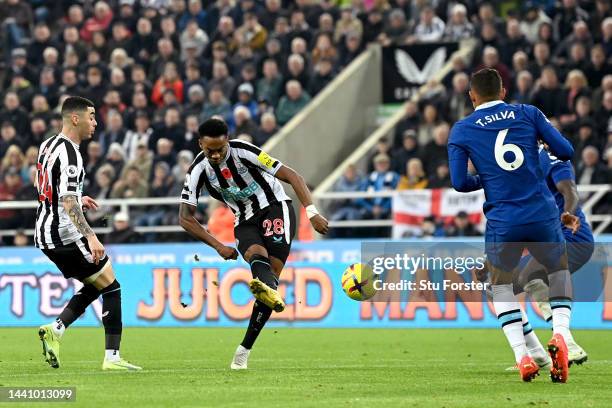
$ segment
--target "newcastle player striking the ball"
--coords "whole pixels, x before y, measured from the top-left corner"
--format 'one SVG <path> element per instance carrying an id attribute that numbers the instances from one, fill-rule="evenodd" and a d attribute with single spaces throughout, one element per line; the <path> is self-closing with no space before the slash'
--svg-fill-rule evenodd
<path id="1" fill-rule="evenodd" d="M 290 251 L 291 244 L 296 228 L 296 219 L 290 200 L 279 180 L 290 183 L 298 198 L 306 208 L 310 221 L 317 232 L 324 234 L 329 230 L 327 220 L 320 215 L 312 202 L 310 193 L 303 178 L 297 173 L 252 144 L 237 140 L 228 140 L 228 127 L 222 119 L 212 117 L 199 126 L 199 142 L 202 152 L 196 157 L 187 174 L 181 197 L 180 212 L 180 224 L 190 234 L 213 248 L 226 260 L 238 258 L 236 249 L 222 244 L 199 223 L 194 216 L 201 189 L 205 187 L 211 197 L 226 203 L 235 214 L 235 233 L 238 250 L 250 265 L 253 277 L 248 286 L 256 299 L 245 337 L 237 349 L 231 364 L 231 369 L 246 369 L 249 353 L 258 335 L 273 312 L 284 311 L 285 304 L 277 290 L 279 277 Z"/>
<path id="2" fill-rule="evenodd" d="M 44 141 L 40 147 L 37 165 L 37 188 L 39 196 L 39 204 L 36 217 L 35 244 L 53 262 L 66 278 L 75 278 L 85 285 L 74 295 L 54 322 L 40 327 L 38 333 L 42 343 L 45 360 L 54 368 L 60 368 L 59 352 L 61 339 L 66 329 L 101 295 L 103 300 L 102 319 L 105 330 L 105 355 L 102 370 L 138 370 L 142 369 L 120 358 L 119 351 L 122 329 L 120 284 L 116 279 L 109 259 L 104 248 L 84 217 L 83 209 L 98 209 L 98 204 L 89 197 L 81 195 L 85 173 L 79 147 L 81 142 L 91 138 L 97 126 L 94 105 L 90 100 L 79 97 L 68 97 L 64 102 L 61 110 L 63 125 L 60 133 Z"/>

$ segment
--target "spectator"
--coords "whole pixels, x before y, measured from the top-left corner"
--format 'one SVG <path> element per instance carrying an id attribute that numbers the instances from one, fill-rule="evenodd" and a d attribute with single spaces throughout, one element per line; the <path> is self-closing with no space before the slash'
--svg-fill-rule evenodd
<path id="1" fill-rule="evenodd" d="M 604 134 L 608 132 L 612 129 L 612 90 L 607 90 L 603 95 L 600 108 L 595 112 L 594 119 L 596 123 L 598 133 Z"/>
<path id="2" fill-rule="evenodd" d="M 397 190 L 401 190 L 422 189 L 427 188 L 428 182 L 423 166 L 421 159 L 417 158 L 413 158 L 408 161 L 406 168 L 406 174 L 401 177 L 397 186 Z"/>
<path id="3" fill-rule="evenodd" d="M 261 146 L 267 142 L 273 135 L 277 133 L 279 129 L 277 125 L 276 118 L 272 112 L 267 112 L 261 115 L 261 121 L 260 126 L 253 136 L 254 138 L 254 142 L 257 146 Z"/>
<path id="4" fill-rule="evenodd" d="M 10 169 L 19 169 L 19 170 L 23 167 L 25 160 L 23 153 L 20 147 L 16 145 L 11 145 L 7 150 L 1 161 L 0 166 L 0 174 L 4 174 Z M 22 176 L 21 171 L 19 176 Z"/>
<path id="5" fill-rule="evenodd" d="M 246 44 L 254 51 L 258 51 L 264 48 L 268 34 L 267 29 L 259 23 L 257 15 L 255 13 L 249 12 L 244 15 L 244 24 L 236 30 L 235 36 L 240 44 Z"/>
<path id="6" fill-rule="evenodd" d="M 12 201 L 16 199 L 16 195 L 20 190 L 22 186 L 22 182 L 19 170 L 14 168 L 8 168 L 2 176 L 2 182 L 0 182 L 0 201 Z M 0 210 L 0 229 L 11 229 L 19 227 L 20 220 L 17 210 Z"/>
<path id="7" fill-rule="evenodd" d="M 155 53 L 156 45 L 155 38 L 151 21 L 144 17 L 138 19 L 136 27 L 136 31 L 132 37 L 130 43 L 129 52 L 139 64 L 150 60 L 151 56 Z"/>
<path id="8" fill-rule="evenodd" d="M 303 91 L 300 82 L 296 80 L 292 80 L 286 83 L 286 95 L 281 98 L 277 108 L 277 119 L 279 124 L 284 125 L 294 116 L 308 104 L 311 98 L 307 93 Z"/>
<path id="9" fill-rule="evenodd" d="M 278 102 L 282 93 L 283 79 L 278 70 L 278 65 L 275 59 L 269 58 L 265 60 L 263 67 L 263 77 L 257 83 L 257 94 L 259 98 L 264 98 L 275 107 Z"/>
<path id="10" fill-rule="evenodd" d="M 254 95 L 254 87 L 249 83 L 247 82 L 242 84 L 237 88 L 238 96 L 238 102 L 233 106 L 234 113 L 237 107 L 242 106 L 248 109 L 252 118 L 257 117 L 258 109 L 257 104 L 253 97 Z"/>
<path id="11" fill-rule="evenodd" d="M 219 86 L 222 92 L 222 95 L 226 96 L 232 95 L 234 89 L 236 85 L 236 81 L 229 76 L 229 72 L 226 63 L 221 61 L 216 61 L 213 65 L 213 72 L 212 79 L 208 82 L 207 87 L 207 91 L 209 94 L 214 86 Z"/>
<path id="12" fill-rule="evenodd" d="M 108 113 L 106 130 L 100 134 L 99 139 L 100 146 L 102 150 L 103 156 L 107 152 L 110 146 L 114 143 L 116 143 L 120 145 L 124 143 L 126 132 L 125 128 L 123 126 L 123 118 L 118 112 L 114 110 L 110 110 Z"/>
<path id="13" fill-rule="evenodd" d="M 120 175 L 126 160 L 125 153 L 122 147 L 119 143 L 112 143 L 109 147 L 108 152 L 106 155 L 106 159 L 105 164 L 109 164 L 113 167 L 115 175 Z"/>
<path id="14" fill-rule="evenodd" d="M 538 40 L 538 33 L 541 25 L 545 23 L 550 24 L 552 20 L 548 16 L 537 3 L 533 2 L 527 5 L 524 17 L 520 23 L 520 27 L 521 31 L 529 42 L 533 44 Z"/>
<path id="15" fill-rule="evenodd" d="M 330 221 L 356 220 L 361 218 L 362 213 L 359 204 L 354 200 L 348 199 L 335 202 L 333 206 L 328 210 L 331 215 Z M 351 164 L 346 169 L 343 174 L 334 185 L 333 192 L 356 192 L 362 190 L 365 180 L 357 170 L 355 165 Z M 350 229 L 342 228 L 335 228 L 330 231 L 332 237 L 337 238 L 348 237 L 351 232 Z"/>
<path id="16" fill-rule="evenodd" d="M 229 122 L 232 115 L 232 111 L 231 106 L 225 97 L 221 86 L 217 85 L 209 89 L 208 102 L 204 104 L 202 112 L 200 116 L 200 120 L 203 121 L 213 116 L 220 116 L 227 122 Z"/>
<path id="17" fill-rule="evenodd" d="M 578 165 L 576 176 L 577 184 L 606 184 L 610 183 L 610 178 L 609 171 L 604 164 L 600 163 L 599 150 L 593 146 L 586 146 L 582 152 L 582 160 Z"/>
<path id="18" fill-rule="evenodd" d="M 27 177 L 24 181 L 21 188 L 15 193 L 15 200 L 20 201 L 29 201 L 38 199 L 38 192 L 36 188 L 37 178 L 37 170 L 36 165 L 31 165 L 33 166 L 26 167 Z M 19 221 L 18 225 L 24 228 L 34 228 L 36 217 L 36 209 L 20 209 L 18 215 Z"/>
<path id="19" fill-rule="evenodd" d="M 167 163 L 169 167 L 173 167 L 176 163 L 176 154 L 173 150 L 173 143 L 168 139 L 164 138 L 160 138 L 157 142 L 157 147 L 153 162 L 153 167 L 160 161 Z"/>
<path id="20" fill-rule="evenodd" d="M 141 236 L 130 226 L 128 213 L 120 212 L 113 217 L 113 230 L 106 236 L 105 241 L 108 244 L 129 244 L 141 242 Z"/>
<path id="21" fill-rule="evenodd" d="M 308 73 L 305 68 L 305 63 L 304 59 L 301 55 L 297 54 L 292 54 L 287 61 L 287 74 L 285 75 L 284 84 L 283 86 L 286 90 L 286 86 L 289 81 L 296 80 L 301 84 L 302 90 L 308 86 L 309 77 Z"/>
<path id="22" fill-rule="evenodd" d="M 533 78 L 530 72 L 526 70 L 523 70 L 518 73 L 516 81 L 515 91 L 512 95 L 510 99 L 512 103 L 526 104 L 530 103 L 532 98 L 533 82 Z"/>
<path id="23" fill-rule="evenodd" d="M 473 112 L 473 106 L 468 93 L 469 83 L 469 79 L 468 75 L 462 72 L 457 72 L 453 78 L 452 83 L 452 91 L 450 95 L 447 99 L 446 110 L 447 111 L 446 115 L 453 123 L 463 118 Z"/>
<path id="24" fill-rule="evenodd" d="M 140 173 L 145 181 L 148 181 L 150 177 L 153 161 L 153 153 L 147 149 L 146 141 L 142 140 L 136 143 L 136 150 L 134 158 L 130 159 L 123 168 L 121 173 L 120 178 L 125 179 L 128 170 L 135 167 L 140 171 Z"/>
<path id="25" fill-rule="evenodd" d="M 177 163 L 172 169 L 172 176 L 176 182 L 175 182 L 170 191 L 172 192 L 178 189 L 182 189 L 182 184 L 181 186 L 180 181 L 184 180 L 187 173 L 193 161 L 195 156 L 193 152 L 188 150 L 183 150 L 178 153 L 177 159 Z M 178 191 L 176 195 L 180 195 L 180 191 Z"/>
<path id="26" fill-rule="evenodd" d="M 438 110 L 435 105 L 431 104 L 426 104 L 423 109 L 423 114 L 422 119 L 418 125 L 417 136 L 417 140 L 419 145 L 423 146 L 433 139 L 433 135 L 435 127 L 439 124 Z"/>
<path id="27" fill-rule="evenodd" d="M 452 224 L 446 229 L 445 235 L 451 237 L 464 237 L 477 236 L 481 235 L 476 229 L 473 223 L 470 222 L 468 215 L 465 211 L 460 211 L 457 215 L 453 220 Z"/>
<path id="28" fill-rule="evenodd" d="M 420 20 L 415 29 L 414 36 L 415 41 L 420 42 L 433 42 L 440 41 L 444 34 L 446 25 L 443 20 L 438 17 L 432 7 L 427 6 L 422 9 L 420 16 Z"/>
<path id="29" fill-rule="evenodd" d="M 0 4 L 0 19 L 3 23 L 5 32 L 6 39 L 8 43 L 8 48 L 12 49 L 22 44 L 29 35 L 30 30 L 33 24 L 33 15 L 31 7 L 26 1 L 18 0 L 6 0 Z"/>
<path id="30" fill-rule="evenodd" d="M 584 71 L 586 77 L 590 88 L 593 89 L 600 85 L 603 79 L 607 75 L 612 74 L 612 65 L 606 61 L 606 56 L 604 48 L 599 44 L 591 48 L 590 57 L 590 61 Z"/>
<path id="31" fill-rule="evenodd" d="M 555 70 L 550 66 L 542 69 L 542 74 L 536 86 L 536 90 L 530 103 L 536 106 L 548 117 L 559 117 L 563 114 L 567 113 L 567 99 L 564 94 L 564 91 L 560 88 Z"/>
<path id="32" fill-rule="evenodd" d="M 531 45 L 521 31 L 519 20 L 515 18 L 509 18 L 506 23 L 506 38 L 502 43 L 500 48 L 501 52 L 501 61 L 507 66 L 513 65 L 512 64 L 513 55 L 517 52 L 522 51 L 529 54 L 531 50 Z"/>
<path id="33" fill-rule="evenodd" d="M 175 64 L 175 67 L 179 65 L 179 59 L 176 54 L 174 45 L 171 39 L 167 37 L 161 37 L 157 43 L 157 53 L 152 57 L 149 69 L 149 79 L 153 81 L 161 77 L 164 72 L 166 64 L 171 62 Z M 170 17 L 169 21 L 173 21 Z"/>
<path id="34" fill-rule="evenodd" d="M 401 147 L 395 150 L 392 156 L 392 170 L 399 174 L 403 174 L 406 168 L 407 162 L 411 159 L 418 156 L 418 147 L 415 129 L 406 129 L 403 134 L 403 142 Z"/>
<path id="35" fill-rule="evenodd" d="M 148 196 L 148 184 L 146 181 L 146 177 L 137 166 L 131 165 L 133 166 L 126 167 L 126 171 L 122 175 L 118 181 L 114 185 L 111 194 L 111 198 L 143 198 Z"/>
<path id="36" fill-rule="evenodd" d="M 428 179 L 428 188 L 434 189 L 437 188 L 452 188 L 447 160 L 439 159 L 436 164 L 435 169 L 432 176 Z"/>
<path id="37" fill-rule="evenodd" d="M 237 106 L 234 110 L 233 118 L 234 132 L 235 135 L 246 134 L 253 138 L 257 131 L 257 124 L 253 121 L 250 110 L 244 106 Z"/>
<path id="38" fill-rule="evenodd" d="M 462 4 L 459 3 L 454 5 L 451 11 L 451 15 L 449 21 L 444 30 L 444 39 L 448 41 L 459 41 L 473 37 L 474 33 L 474 26 L 469 21 L 467 15 L 467 8 Z"/>
<path id="39" fill-rule="evenodd" d="M 361 21 L 354 16 L 350 6 L 342 6 L 340 17 L 336 23 L 334 35 L 334 39 L 337 44 L 342 41 L 344 36 L 345 36 L 349 33 L 356 33 L 361 36 L 363 32 L 363 25 Z"/>
<path id="40" fill-rule="evenodd" d="M 393 142 L 393 147 L 399 147 L 402 145 L 404 132 L 408 129 L 412 129 L 416 131 L 419 125 L 419 112 L 418 107 L 416 103 L 412 101 L 407 101 L 405 104 L 405 114 L 403 118 L 396 127 Z"/>
<path id="41" fill-rule="evenodd" d="M 183 142 L 183 148 L 194 153 L 192 154 L 198 154 L 201 150 L 198 142 L 199 138 L 198 128 L 200 123 L 198 119 L 198 115 L 194 114 L 191 114 L 186 117 L 185 122 L 185 132 Z"/>
<path id="42" fill-rule="evenodd" d="M 9 91 L 5 93 L 3 106 L 0 112 L 0 122 L 5 122 L 7 121 L 13 124 L 16 132 L 20 135 L 27 133 L 29 119 L 27 113 L 20 105 L 20 101 L 17 93 L 13 91 Z"/>
<path id="43" fill-rule="evenodd" d="M 18 231 L 17 229 L 14 239 L 13 246 L 18 247 L 25 247 L 30 245 L 30 240 L 23 230 L 24 229 L 19 229 Z"/>
<path id="44" fill-rule="evenodd" d="M 112 183 L 116 176 L 116 173 L 112 165 L 107 163 L 99 167 L 95 174 L 95 183 L 91 183 L 87 191 L 86 189 L 88 195 L 97 201 L 109 198 L 112 190 Z M 110 215 L 113 210 L 110 206 L 101 206 L 96 210 L 92 209 L 87 211 L 86 216 L 91 225 L 95 227 L 106 226 L 105 220 Z"/>
<path id="45" fill-rule="evenodd" d="M 390 12 L 388 19 L 388 25 L 384 28 L 383 32 L 379 35 L 378 40 L 383 46 L 396 45 L 400 45 L 405 43 L 409 32 L 409 27 L 406 21 L 406 16 L 404 11 L 400 9 L 395 9 Z"/>
<path id="46" fill-rule="evenodd" d="M 209 38 L 205 31 L 199 28 L 197 21 L 191 19 L 187 24 L 186 28 L 180 36 L 181 54 L 181 60 L 183 61 L 187 60 L 189 56 L 187 52 L 188 49 L 193 49 L 193 54 L 195 58 L 199 58 L 202 54 L 209 42 Z"/>
<path id="47" fill-rule="evenodd" d="M 477 71 L 483 68 L 491 68 L 496 69 L 499 73 L 502 79 L 503 85 L 506 89 L 510 89 L 512 84 L 511 79 L 511 74 L 509 69 L 504 63 L 500 61 L 498 50 L 494 47 L 490 46 L 486 46 L 483 51 L 482 64 L 476 68 L 476 72 Z"/>
<path id="48" fill-rule="evenodd" d="M 317 36 L 315 45 L 312 51 L 311 58 L 312 63 L 315 65 L 321 60 L 325 59 L 326 60 L 334 61 L 338 58 L 338 53 L 333 43 L 330 35 L 326 33 L 322 33 Z M 354 35 L 352 32 L 349 34 Z"/>
<path id="49" fill-rule="evenodd" d="M 154 150 L 158 145 L 158 141 L 162 138 L 169 140 L 177 151 L 183 149 L 185 130 L 181 122 L 180 113 L 177 106 L 170 106 L 166 111 L 164 115 L 163 123 L 157 125 L 149 138 L 149 149 Z"/>
<path id="50" fill-rule="evenodd" d="M 364 46 L 363 47 L 362 37 L 358 33 L 350 32 L 345 36 L 344 47 L 341 47 L 340 56 L 338 64 L 338 67 L 343 68 L 349 65 L 363 50 Z"/>
<path id="51" fill-rule="evenodd" d="M 432 175 L 440 158 L 446 157 L 447 153 L 447 146 L 449 131 L 450 129 L 448 123 L 442 123 L 435 127 L 433 133 L 433 139 L 424 146 L 421 157 L 426 165 L 426 170 L 427 174 Z"/>
<path id="52" fill-rule="evenodd" d="M 125 150 L 128 160 L 133 160 L 138 154 L 138 148 L 144 144 L 145 148 L 148 146 L 148 142 L 153 130 L 151 127 L 148 114 L 144 111 L 141 110 L 136 112 L 135 117 L 135 128 L 126 131 L 123 143 L 123 149 Z"/>
<path id="53" fill-rule="evenodd" d="M 167 90 L 171 90 L 177 98 L 178 102 L 183 103 L 183 82 L 178 75 L 177 67 L 174 63 L 170 62 L 165 65 L 163 74 L 155 83 L 153 87 L 151 99 L 152 102 L 159 107 L 163 106 L 163 93 Z"/>
<path id="54" fill-rule="evenodd" d="M 108 4 L 103 1 L 99 1 L 95 3 L 94 10 L 94 16 L 86 20 L 80 31 L 81 38 L 87 42 L 91 42 L 93 38 L 93 34 L 97 32 L 105 32 L 110 25 L 113 18 L 113 13 Z"/>
<path id="55" fill-rule="evenodd" d="M 101 146 L 98 141 L 91 141 L 87 146 L 87 158 L 86 163 L 84 167 L 85 174 L 84 185 L 84 191 L 88 191 L 92 188 L 95 183 L 95 176 L 98 170 L 102 165 L 102 160 L 103 154 Z"/>
<path id="56" fill-rule="evenodd" d="M 0 157 L 4 157 L 9 148 L 14 145 L 20 148 L 21 147 L 19 141 L 16 136 L 17 134 L 15 128 L 11 122 L 3 121 L 0 130 Z"/>
<path id="57" fill-rule="evenodd" d="M 393 190 L 397 187 L 399 178 L 398 174 L 390 170 L 390 156 L 383 154 L 379 154 L 374 159 L 374 166 L 375 170 L 369 176 L 364 184 L 362 190 L 370 192 L 377 192 L 389 190 Z M 375 198 L 363 198 L 356 200 L 362 214 L 362 218 L 369 219 L 388 219 L 391 214 L 391 199 L 387 197 L 379 197 Z M 385 236 L 389 233 L 387 228 L 380 228 L 375 230 L 372 236 Z"/>
<path id="58" fill-rule="evenodd" d="M 309 84 L 308 91 L 310 95 L 316 95 L 322 90 L 334 79 L 333 64 L 331 60 L 326 59 L 322 59 L 315 65 L 314 70 L 314 74 L 311 79 Z"/>
<path id="59" fill-rule="evenodd" d="M 199 115 L 202 110 L 204 106 L 205 98 L 205 94 L 204 89 L 200 84 L 196 84 L 191 86 L 188 90 L 187 95 L 188 95 L 186 105 L 184 111 L 184 116 L 195 115 Z"/>

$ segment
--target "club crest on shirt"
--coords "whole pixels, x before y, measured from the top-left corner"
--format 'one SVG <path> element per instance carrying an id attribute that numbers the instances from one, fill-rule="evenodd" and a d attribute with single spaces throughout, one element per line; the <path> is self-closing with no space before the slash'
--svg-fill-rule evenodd
<path id="1" fill-rule="evenodd" d="M 247 173 L 248 171 L 247 167 L 243 165 L 239 162 L 237 162 L 236 165 L 237 172 L 242 175 L 243 174 Z"/>

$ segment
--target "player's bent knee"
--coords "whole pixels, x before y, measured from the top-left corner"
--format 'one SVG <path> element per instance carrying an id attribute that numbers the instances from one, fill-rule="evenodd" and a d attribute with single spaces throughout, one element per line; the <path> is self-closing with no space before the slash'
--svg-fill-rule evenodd
<path id="1" fill-rule="evenodd" d="M 258 245 L 253 245 L 248 248 L 244 254 L 244 258 L 247 262 L 251 263 L 253 260 L 255 256 L 259 256 L 263 257 L 267 259 L 268 257 L 268 253 L 264 246 Z M 269 259 L 268 262 L 269 264 Z"/>
<path id="2" fill-rule="evenodd" d="M 101 272 L 102 272 L 92 284 L 98 288 L 101 292 L 103 290 L 113 283 L 116 279 L 113 269 L 110 263 L 107 263 L 104 267 Z"/>
<path id="3" fill-rule="evenodd" d="M 121 287 L 118 281 L 115 278 L 109 285 L 99 291 L 102 295 L 106 295 L 112 293 L 117 293 L 120 297 L 120 291 Z"/>

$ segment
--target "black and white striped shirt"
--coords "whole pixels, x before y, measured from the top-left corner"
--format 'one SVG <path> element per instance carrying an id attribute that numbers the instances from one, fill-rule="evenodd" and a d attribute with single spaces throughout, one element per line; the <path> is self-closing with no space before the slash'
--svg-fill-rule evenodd
<path id="1" fill-rule="evenodd" d="M 37 188 L 39 196 L 39 204 L 37 212 L 35 232 L 35 246 L 44 249 L 52 249 L 70 244 L 82 238 L 82 234 L 76 228 L 65 211 L 61 202 L 62 197 L 68 195 L 75 195 L 80 205 L 85 173 L 83 167 L 83 162 L 78 146 L 61 133 L 43 142 L 40 147 L 37 165 Z"/>
<path id="2" fill-rule="evenodd" d="M 231 139 L 225 160 L 220 164 L 211 164 L 202 151 L 194 160 L 187 174 L 181 196 L 181 202 L 196 206 L 201 191 L 204 186 L 212 197 L 227 204 L 232 210 L 236 218 L 235 222 L 236 226 L 241 222 L 249 219 L 261 209 L 265 208 L 274 203 L 290 200 L 279 180 L 274 176 L 283 164 L 257 147 L 247 142 Z"/>

